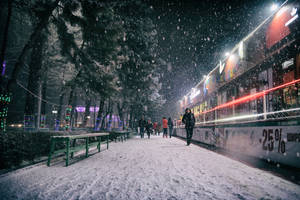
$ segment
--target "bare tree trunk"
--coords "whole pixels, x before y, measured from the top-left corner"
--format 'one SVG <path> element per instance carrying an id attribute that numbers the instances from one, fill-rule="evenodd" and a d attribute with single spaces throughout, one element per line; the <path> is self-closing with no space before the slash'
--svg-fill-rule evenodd
<path id="1" fill-rule="evenodd" d="M 98 130 L 99 128 L 99 126 L 101 122 L 101 120 L 104 121 L 104 117 L 102 120 L 102 114 L 104 110 L 105 100 L 104 98 L 100 98 L 99 108 L 97 118 L 95 125 L 94 130 Z M 102 128 L 102 125 L 101 126 Z"/>
<path id="2" fill-rule="evenodd" d="M 101 120 L 101 125 L 100 130 L 104 130 L 105 128 L 105 122 L 107 117 L 109 113 L 110 112 L 106 112 L 103 117 L 102 122 Z"/>
<path id="3" fill-rule="evenodd" d="M 10 23 L 10 21 L 12 13 L 12 6 L 13 0 L 8 0 L 8 11 L 5 25 L 4 29 L 4 33 L 3 35 L 1 51 L 0 56 L 0 73 L 2 73 L 3 69 L 4 60 L 5 54 L 7 47 L 8 32 Z M 4 88 L 2 88 L 3 86 L 3 79 L 2 75 L 0 76 L 1 94 Z"/>
<path id="4" fill-rule="evenodd" d="M 118 126 L 119 126 L 121 121 L 123 128 L 124 130 L 124 126 L 123 123 L 124 125 L 123 116 L 123 106 L 120 105 L 120 103 L 117 103 L 117 106 L 119 118 L 120 121 L 118 121 Z"/>
<path id="5" fill-rule="evenodd" d="M 60 93 L 59 104 L 56 120 L 55 129 L 56 130 L 58 131 L 60 126 L 62 114 L 62 107 L 65 94 L 63 87 L 62 88 Z"/>
<path id="6" fill-rule="evenodd" d="M 130 112 L 130 117 L 129 124 L 130 128 L 133 128 L 131 129 L 135 128 L 134 125 L 134 119 L 133 112 L 133 108 L 131 105 Z"/>
<path id="7" fill-rule="evenodd" d="M 74 122 L 73 124 L 74 119 L 73 121 L 75 107 L 76 105 L 76 95 L 74 95 L 76 91 L 75 92 L 76 88 L 76 83 L 74 83 L 71 85 L 71 89 L 69 97 L 68 104 L 70 106 L 72 106 L 71 114 L 70 115 L 70 120 L 69 118 L 70 122 L 69 121 L 70 125 L 70 129 L 72 129 Z"/>
<path id="8" fill-rule="evenodd" d="M 90 117 L 90 110 L 91 102 L 91 98 L 89 96 L 86 98 L 85 105 L 85 110 L 84 117 L 82 125 L 82 127 L 86 127 L 88 118 L 89 115 Z M 94 112 L 96 112 L 95 109 Z"/>
<path id="9" fill-rule="evenodd" d="M 33 115 L 35 111 L 35 107 L 38 99 L 33 95 L 36 95 L 40 92 L 41 78 L 42 61 L 43 55 L 42 51 L 43 49 L 45 39 L 46 39 L 44 34 L 42 33 L 41 33 L 38 38 L 38 42 L 32 51 L 30 64 L 29 67 L 29 74 L 27 87 L 30 92 L 27 92 L 26 97 L 25 111 L 25 115 Z M 41 96 L 38 95 L 40 98 Z"/>
<path id="10" fill-rule="evenodd" d="M 75 114 L 76 116 L 77 110 L 76 112 L 77 100 L 77 95 L 75 90 L 74 94 L 75 94 L 73 98 L 74 98 L 72 104 L 71 119 L 71 130 L 74 126 L 75 124 L 76 126 Z"/>
<path id="11" fill-rule="evenodd" d="M 74 113 L 75 112 L 74 122 L 74 126 L 77 127 L 78 119 L 78 111 L 75 109 Z"/>
<path id="12" fill-rule="evenodd" d="M 112 102 L 109 98 L 106 108 L 105 116 L 104 114 L 101 125 L 101 128 L 99 129 L 104 130 L 105 128 L 105 121 L 107 117 L 110 113 L 111 111 L 111 106 Z"/>
<path id="13" fill-rule="evenodd" d="M 16 63 L 14 66 L 13 71 L 7 85 L 6 89 L 7 93 L 9 93 L 14 85 L 15 85 L 17 77 L 24 64 L 24 60 L 29 50 L 34 46 L 37 41 L 38 38 L 41 33 L 47 26 L 49 22 L 49 19 L 54 9 L 57 7 L 60 0 L 56 0 L 52 5 L 47 8 L 49 9 L 43 12 L 44 15 L 39 22 L 31 35 L 29 40 L 27 42 L 18 58 Z"/>
<path id="14" fill-rule="evenodd" d="M 45 72 L 43 77 L 42 92 L 42 99 L 46 100 L 47 98 L 47 88 L 48 78 L 47 74 L 48 70 L 45 71 L 47 72 Z M 46 102 L 44 101 L 43 100 L 41 110 L 41 114 L 46 115 Z"/>
<path id="15" fill-rule="evenodd" d="M 111 99 L 109 102 L 109 107 L 108 108 L 109 112 L 109 116 L 108 127 L 107 126 L 108 130 L 110 130 L 111 132 L 112 128 L 112 123 L 113 117 L 112 119 L 113 111 L 113 102 Z"/>
<path id="16" fill-rule="evenodd" d="M 41 113 L 41 109 L 42 99 L 41 100 L 42 94 L 42 85 L 39 81 L 38 86 L 38 95 L 40 98 L 38 99 L 37 114 L 36 129 L 39 130 L 40 128 Z"/>
<path id="17" fill-rule="evenodd" d="M 127 110 L 126 124 L 126 127 L 129 128 L 130 128 L 129 123 L 130 118 L 130 114 Z"/>
<path id="18" fill-rule="evenodd" d="M 123 102 L 122 107 L 120 103 L 118 103 L 117 106 L 119 117 L 120 121 L 119 124 L 121 121 L 123 131 L 125 128 L 125 119 L 126 113 L 124 112 L 125 110 L 126 104 L 124 103 Z"/>
<path id="19" fill-rule="evenodd" d="M 112 130 L 112 113 L 110 110 L 109 114 L 109 118 L 107 130 L 110 131 Z"/>

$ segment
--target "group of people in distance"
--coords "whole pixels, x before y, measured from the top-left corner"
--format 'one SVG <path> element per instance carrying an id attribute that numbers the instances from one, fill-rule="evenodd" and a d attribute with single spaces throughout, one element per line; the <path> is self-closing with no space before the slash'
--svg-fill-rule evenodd
<path id="1" fill-rule="evenodd" d="M 161 128 L 161 124 L 157 122 L 152 123 L 150 119 L 146 122 L 143 115 L 142 117 L 139 121 L 140 134 L 141 138 L 144 138 L 144 135 L 145 129 L 149 140 L 151 134 L 158 135 L 160 135 Z M 190 108 L 185 108 L 185 113 L 182 118 L 182 123 L 185 124 L 187 146 L 189 146 L 193 135 L 193 131 L 195 123 L 195 118 L 193 113 L 192 113 Z M 164 116 L 162 120 L 163 136 L 164 138 L 168 138 L 168 129 L 169 131 L 169 135 L 170 139 L 172 137 L 173 129 L 173 123 L 171 118 L 169 117 L 168 121 Z M 154 134 L 153 132 L 154 129 Z"/>
<path id="2" fill-rule="evenodd" d="M 154 122 L 153 125 L 150 119 L 149 119 L 146 121 L 143 115 L 142 117 L 139 121 L 138 125 L 140 130 L 140 134 L 141 138 L 144 138 L 145 130 L 148 137 L 149 140 L 151 134 L 157 135 L 160 135 L 161 129 L 161 123 L 159 122 Z M 173 122 L 171 118 L 169 117 L 168 121 L 165 116 L 164 118 L 163 116 L 162 123 L 163 137 L 166 138 L 168 138 L 168 129 L 169 131 L 169 135 L 170 139 L 172 137 L 173 129 Z"/>
<path id="3" fill-rule="evenodd" d="M 158 135 L 160 135 L 161 128 L 161 124 L 157 122 L 152 123 L 150 119 L 149 118 L 147 122 L 144 117 L 143 115 L 139 122 L 138 121 L 138 126 L 140 130 L 140 134 L 141 138 L 144 138 L 144 134 L 146 130 L 146 132 L 149 140 L 151 134 Z M 185 113 L 182 118 L 182 123 L 185 124 L 187 146 L 189 146 L 190 145 L 193 134 L 193 130 L 195 123 L 195 119 L 194 115 L 189 108 L 185 108 Z M 169 117 L 168 121 L 165 116 L 162 119 L 163 137 L 168 139 L 168 129 L 169 131 L 169 138 L 173 137 L 172 136 L 173 130 L 173 123 L 171 118 Z"/>

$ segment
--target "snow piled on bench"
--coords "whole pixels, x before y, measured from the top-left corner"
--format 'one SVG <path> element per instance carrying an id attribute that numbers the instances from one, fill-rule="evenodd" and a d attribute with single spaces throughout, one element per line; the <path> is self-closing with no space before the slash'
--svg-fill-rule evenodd
<path id="1" fill-rule="evenodd" d="M 74 162 L 68 167 L 64 166 L 65 162 L 61 158 L 53 162 L 52 167 L 47 167 L 45 163 L 39 164 L 25 168 L 0 176 L 0 189 L 1 199 L 86 199 L 286 199 L 293 200 L 300 199 L 300 186 L 266 172 L 248 166 L 236 161 L 194 145 L 185 146 L 185 142 L 176 138 L 166 139 L 159 137 L 152 137 L 151 140 L 135 138 L 122 143 L 111 143 L 108 151 L 102 146 L 102 152 L 93 155 L 86 159 Z"/>

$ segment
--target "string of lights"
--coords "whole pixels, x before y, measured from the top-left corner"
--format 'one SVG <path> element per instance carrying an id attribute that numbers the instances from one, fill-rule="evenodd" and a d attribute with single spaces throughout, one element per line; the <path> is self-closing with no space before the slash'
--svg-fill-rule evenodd
<path id="1" fill-rule="evenodd" d="M 60 106 L 57 104 L 44 99 L 41 97 L 35 94 L 23 85 L 18 81 L 17 80 L 17 85 L 18 85 L 23 89 L 28 92 L 33 96 L 38 99 L 48 104 L 56 106 Z M 68 106 L 66 105 L 61 105 L 64 106 Z"/>

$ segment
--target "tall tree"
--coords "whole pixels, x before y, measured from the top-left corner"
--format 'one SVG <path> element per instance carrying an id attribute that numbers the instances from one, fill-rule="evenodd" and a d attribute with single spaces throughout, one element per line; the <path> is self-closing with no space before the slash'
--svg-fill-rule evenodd
<path id="1" fill-rule="evenodd" d="M 119 4 L 116 11 L 120 16 L 124 22 L 124 32 L 121 44 L 122 50 L 119 55 L 123 58 L 123 62 L 118 67 L 119 82 L 121 90 L 120 101 L 119 103 L 120 107 L 120 111 L 130 109 L 130 116 L 133 120 L 142 114 L 146 112 L 147 107 L 150 106 L 151 100 L 152 100 L 151 95 L 159 85 L 154 82 L 157 75 L 156 73 L 156 69 L 159 64 L 157 56 L 155 52 L 158 42 L 156 29 L 150 17 L 152 9 L 140 1 L 126 1 L 126 4 Z"/>
<path id="2" fill-rule="evenodd" d="M 6 90 L 7 92 L 11 90 L 11 89 L 15 84 L 19 73 L 24 63 L 24 60 L 26 56 L 29 51 L 36 43 L 40 34 L 48 25 L 49 19 L 51 16 L 54 10 L 58 5 L 60 1 L 61 0 L 57 0 L 53 1 L 43 1 L 43 3 L 39 2 L 37 2 L 36 7 L 37 5 L 38 9 L 36 9 L 36 13 L 39 18 L 39 20 L 30 37 L 26 44 L 23 48 L 21 53 L 18 58 L 16 63 L 13 68 L 13 71 L 7 85 Z"/>
<path id="3" fill-rule="evenodd" d="M 3 79 L 2 75 L 4 64 L 4 59 L 7 47 L 8 36 L 8 32 L 10 23 L 10 21 L 12 14 L 12 8 L 13 0 L 6 1 L 7 3 L 7 15 L 4 30 L 3 36 L 1 44 L 0 61 L 0 74 L 1 72 L 0 78 L 1 92 L 0 90 L 1 94 L 4 88 L 2 88 L 3 86 Z"/>

